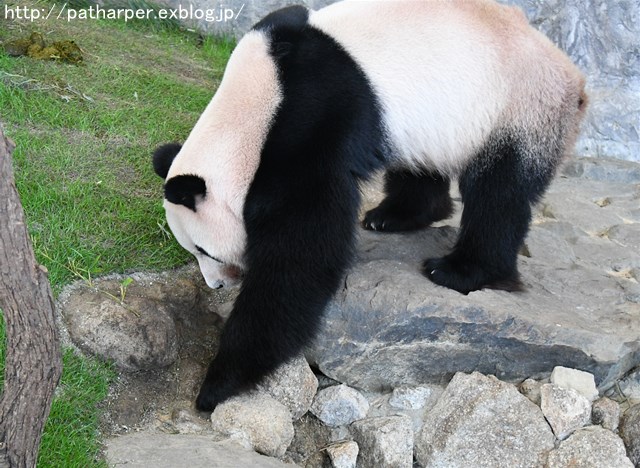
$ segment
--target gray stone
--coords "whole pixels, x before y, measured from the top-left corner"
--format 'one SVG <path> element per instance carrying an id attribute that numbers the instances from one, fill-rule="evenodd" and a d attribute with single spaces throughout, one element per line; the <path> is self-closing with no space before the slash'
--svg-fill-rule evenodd
<path id="1" fill-rule="evenodd" d="M 637 317 L 640 289 L 634 271 L 640 272 L 640 248 L 636 248 L 633 233 L 640 233 L 640 219 L 633 218 L 640 205 L 640 192 L 635 185 L 576 178 L 557 178 L 536 212 L 532 230 L 540 241 L 532 251 L 519 256 L 519 269 L 527 292 L 516 294 L 490 290 L 477 291 L 465 296 L 433 284 L 420 274 L 422 259 L 446 254 L 455 242 L 457 230 L 446 221 L 425 230 L 402 234 L 361 231 L 357 260 L 346 276 L 344 285 L 325 311 L 322 332 L 307 353 L 307 358 L 325 374 L 338 381 L 369 391 L 432 383 L 443 384 L 457 371 L 471 372 L 475 370 L 512 381 L 548 375 L 557 363 L 593 374 L 600 391 L 606 390 L 638 364 L 640 327 Z M 542 238 L 550 241 L 549 253 L 545 252 Z M 571 248 L 565 255 L 555 251 L 563 246 Z M 554 233 L 548 239 L 539 233 L 543 230 Z"/>
<path id="2" fill-rule="evenodd" d="M 563 388 L 553 384 L 546 384 L 541 387 L 541 408 L 554 433 L 558 439 L 563 440 L 576 430 L 590 423 L 591 419 L 591 404 L 589 400 L 575 390 Z"/>
<path id="3" fill-rule="evenodd" d="M 63 303 L 61 312 L 71 340 L 83 351 L 106 360 L 112 360 L 120 369 L 128 371 L 148 370 L 168 366 L 176 360 L 178 352 L 176 326 L 164 303 L 133 296 L 125 297 L 126 301 L 122 302 L 119 297 L 103 289 L 83 287 L 79 289 Z"/>
<path id="4" fill-rule="evenodd" d="M 620 433 L 626 446 L 628 456 L 635 466 L 640 466 L 640 404 L 636 404 L 624 413 L 620 426 Z"/>
<path id="5" fill-rule="evenodd" d="M 592 423 L 596 425 L 601 425 L 602 427 L 611 431 L 616 431 L 618 427 L 620 418 L 620 406 L 617 402 L 605 397 L 601 397 L 592 404 Z"/>
<path id="6" fill-rule="evenodd" d="M 284 364 L 277 369 L 274 373 L 267 377 L 259 387 L 288 408 L 294 420 L 298 419 L 308 411 L 312 403 L 318 387 L 318 380 L 302 355 Z"/>
<path id="7" fill-rule="evenodd" d="M 326 448 L 328 454 L 332 464 L 333 468 L 356 468 L 356 463 L 359 451 L 359 448 L 357 443 L 353 441 L 344 441 L 332 444 Z"/>
<path id="8" fill-rule="evenodd" d="M 555 439 L 539 408 L 516 390 L 514 386 L 500 381 L 492 376 L 486 377 L 478 373 L 468 374 L 459 373 L 454 376 L 435 406 L 425 414 L 425 422 L 415 444 L 416 459 L 422 466 L 432 468 L 445 468 L 478 466 L 505 467 L 538 467 L 543 465 L 548 451 L 553 448 Z"/>
<path id="9" fill-rule="evenodd" d="M 527 379 L 518 386 L 518 390 L 530 400 L 534 403 L 539 406 L 541 399 L 541 387 L 543 384 L 542 382 L 532 379 Z"/>
<path id="10" fill-rule="evenodd" d="M 293 422 L 295 434 L 293 439 L 283 459 L 284 461 L 309 468 L 320 467 L 329 463 L 328 456 L 323 449 L 332 442 L 331 429 L 325 425 L 309 412 L 297 420 Z"/>
<path id="11" fill-rule="evenodd" d="M 576 258 L 574 251 L 570 244 L 558 234 L 551 231 L 534 225 L 531 229 L 525 241 L 524 249 L 526 256 L 547 263 L 553 263 L 560 267 L 568 268 L 575 264 Z"/>
<path id="12" fill-rule="evenodd" d="M 383 392 L 367 392 L 366 395 L 370 406 L 366 417 L 369 418 L 402 415 L 410 418 L 414 434 L 418 433 L 422 427 L 425 412 L 430 410 L 433 407 L 444 390 L 445 386 L 431 384 L 430 386 L 408 387 L 400 387 L 395 393 L 400 395 L 399 400 L 394 399 L 393 393 Z M 428 390 L 428 395 L 426 399 L 423 399 L 424 395 L 416 394 L 402 394 L 406 390 L 414 390 L 415 389 L 424 388 Z M 411 408 L 411 406 L 420 406 L 420 408 Z"/>
<path id="13" fill-rule="evenodd" d="M 294 431 L 290 414 L 287 408 L 276 400 L 265 394 L 257 392 L 252 392 L 228 400 L 217 406 L 211 415 L 212 427 L 215 433 L 237 439 L 241 441 L 246 440 L 256 452 L 275 457 L 282 457 L 293 439 Z"/>
<path id="14" fill-rule="evenodd" d="M 417 387 L 402 387 L 394 389 L 391 398 L 389 399 L 389 403 L 392 407 L 400 409 L 419 409 L 423 407 L 431 394 L 431 389 L 423 386 L 419 386 Z"/>
<path id="15" fill-rule="evenodd" d="M 366 417 L 369 407 L 368 401 L 361 393 L 352 388 L 343 384 L 326 388 L 318 392 L 310 409 L 313 414 L 326 424 L 333 427 L 349 424 L 354 421 Z"/>
<path id="16" fill-rule="evenodd" d="M 171 434 L 142 432 L 129 434 L 112 439 L 106 441 L 106 458 L 109 466 L 118 466 L 125 465 L 131 468 L 174 468 L 178 467 L 201 468 L 227 468 L 232 466 L 241 467 L 279 468 L 289 466 L 276 459 L 260 455 L 228 441 L 216 442 L 212 436 Z"/>
<path id="17" fill-rule="evenodd" d="M 571 389 L 575 390 L 591 402 L 592 402 L 599 396 L 595 383 L 593 374 L 575 369 L 572 369 L 560 366 L 556 366 L 552 372 L 550 378 L 550 383 L 554 384 L 567 389 Z"/>
<path id="18" fill-rule="evenodd" d="M 365 468 L 376 468 L 380 467 L 397 468 L 411 468 L 413 463 L 413 433 L 411 421 L 407 416 L 389 416 L 385 417 L 368 418 L 357 421 L 350 426 L 355 440 L 360 448 L 358 456 L 358 467 Z"/>
<path id="19" fill-rule="evenodd" d="M 174 409 L 171 413 L 171 421 L 176 431 L 181 434 L 197 434 L 204 433 L 210 426 L 207 421 L 193 414 L 192 410 L 184 409 Z"/>
<path id="20" fill-rule="evenodd" d="M 619 382 L 619 388 L 622 393 L 626 398 L 634 400 L 640 400 L 640 370 L 636 370 L 627 376 Z"/>
<path id="21" fill-rule="evenodd" d="M 551 451 L 547 462 L 547 468 L 633 468 L 633 464 L 626 455 L 624 445 L 621 439 L 612 432 L 599 426 L 590 426 L 578 430 L 567 439 L 561 442 L 558 448 Z"/>
<path id="22" fill-rule="evenodd" d="M 603 158 L 574 158 L 567 162 L 563 168 L 562 173 L 570 177 L 580 178 L 599 181 L 612 182 L 624 184 L 636 184 L 640 183 L 640 165 L 627 161 Z"/>

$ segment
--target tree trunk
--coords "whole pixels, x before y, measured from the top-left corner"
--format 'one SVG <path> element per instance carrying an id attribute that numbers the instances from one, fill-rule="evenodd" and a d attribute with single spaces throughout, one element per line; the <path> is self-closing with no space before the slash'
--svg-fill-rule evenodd
<path id="1" fill-rule="evenodd" d="M 59 342 L 55 326 L 53 299 L 45 269 L 36 263 L 26 225 L 23 211 L 14 181 L 11 154 L 14 146 L 4 135 L 0 125 L 0 307 L 3 311 L 6 328 L 6 354 L 4 390 L 0 398 L 0 467 L 35 467 L 43 428 L 49 413 L 53 393 L 60 377 L 62 366 Z"/>

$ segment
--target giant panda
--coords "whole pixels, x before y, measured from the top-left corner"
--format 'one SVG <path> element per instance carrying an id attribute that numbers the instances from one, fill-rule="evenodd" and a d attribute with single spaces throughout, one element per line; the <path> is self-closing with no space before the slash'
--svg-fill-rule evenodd
<path id="1" fill-rule="evenodd" d="M 422 273 L 435 284 L 466 293 L 483 288 L 518 290 L 517 253 L 528 231 L 532 205 L 541 197 L 563 157 L 571 151 L 586 104 L 583 74 L 547 38 L 529 26 L 521 10 L 486 0 L 423 1 L 344 1 L 313 12 L 298 5 L 270 13 L 239 41 L 230 58 L 220 86 L 183 145 L 175 143 L 159 147 L 153 156 L 154 171 L 164 179 L 164 204 L 168 223 L 179 243 L 196 257 L 207 284 L 214 288 L 243 282 L 223 332 L 217 354 L 209 368 L 195 404 L 200 410 L 211 410 L 220 402 L 251 387 L 310 343 L 318 330 L 323 310 L 337 289 L 353 255 L 361 182 L 385 169 L 385 200 L 364 216 L 363 228 L 378 231 L 400 231 L 424 228 L 451 215 L 450 180 L 457 178 L 464 208 L 457 241 L 449 255 L 425 260 Z"/>

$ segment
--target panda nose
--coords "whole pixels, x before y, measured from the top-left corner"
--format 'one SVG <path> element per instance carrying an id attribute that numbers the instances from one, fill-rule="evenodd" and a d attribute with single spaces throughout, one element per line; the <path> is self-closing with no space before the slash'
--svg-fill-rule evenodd
<path id="1" fill-rule="evenodd" d="M 223 280 L 218 280 L 209 286 L 213 289 L 220 289 L 224 287 L 225 285 Z"/>

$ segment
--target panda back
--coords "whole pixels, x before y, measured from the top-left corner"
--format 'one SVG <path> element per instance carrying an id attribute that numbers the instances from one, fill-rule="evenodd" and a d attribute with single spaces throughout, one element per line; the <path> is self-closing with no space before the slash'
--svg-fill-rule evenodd
<path id="1" fill-rule="evenodd" d="M 580 83 L 557 82 L 567 76 L 581 76 L 567 58 L 539 33 L 529 26 L 520 10 L 487 0 L 445 1 L 418 2 L 339 2 L 313 13 L 309 19 L 310 24 L 336 39 L 364 70 L 377 94 L 383 110 L 385 129 L 398 162 L 409 167 L 434 169 L 447 174 L 456 174 L 484 145 L 492 133 L 519 120 L 528 124 L 539 115 L 541 126 L 547 106 L 552 107 L 564 99 L 567 86 L 579 87 Z M 523 57 L 518 47 L 527 46 L 527 55 Z"/>

